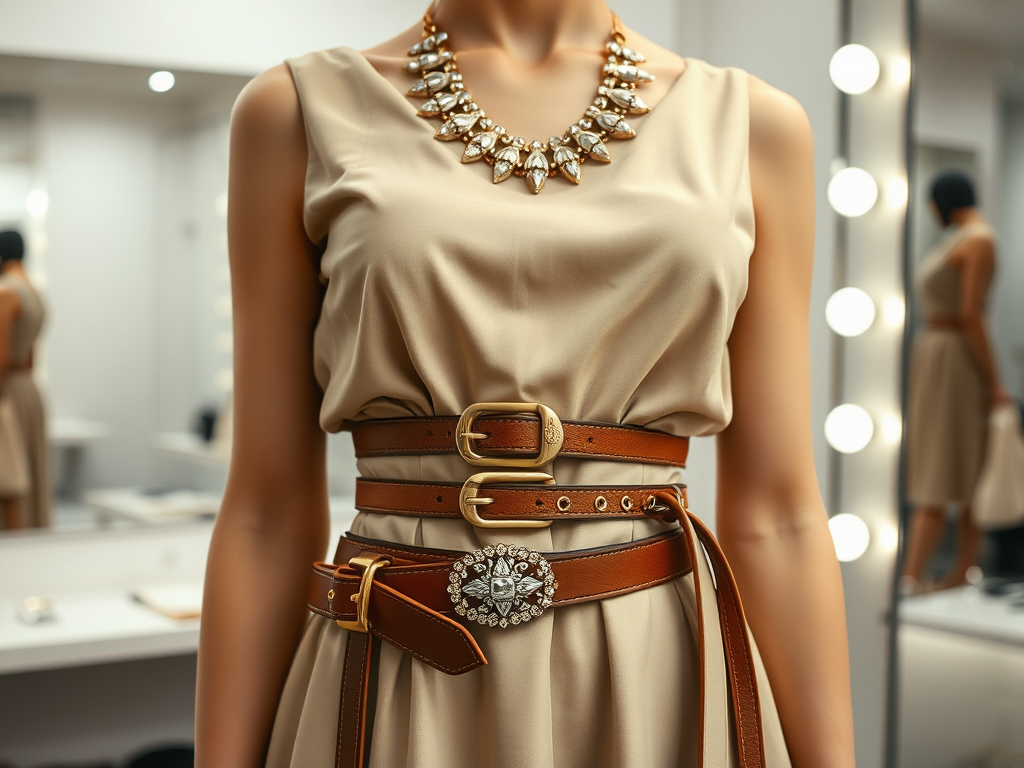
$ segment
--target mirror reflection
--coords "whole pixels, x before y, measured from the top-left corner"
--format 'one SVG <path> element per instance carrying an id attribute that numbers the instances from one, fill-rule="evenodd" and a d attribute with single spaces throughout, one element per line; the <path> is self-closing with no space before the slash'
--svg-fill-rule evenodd
<path id="1" fill-rule="evenodd" d="M 909 260 L 913 278 L 912 346 L 906 375 L 907 403 L 904 485 L 907 514 L 903 571 L 899 578 L 898 742 L 900 766 L 1024 766 L 1024 532 L 1024 447 L 1020 427 L 1020 404 L 1024 386 L 1024 229 L 1019 212 L 1024 202 L 1024 7 L 1003 3 L 978 3 L 961 0 L 921 0 L 917 3 L 918 47 L 914 64 L 912 195 Z"/>
<path id="2" fill-rule="evenodd" d="M 95 530 L 211 520 L 219 506 L 229 455 L 232 377 L 231 303 L 226 240 L 228 123 L 232 104 L 248 77 L 0 55 L 0 223 L 3 266 L 0 270 L 0 367 L 5 371 L 0 398 L 0 534 Z M 332 439 L 333 494 L 351 492 L 350 452 L 344 436 Z"/>

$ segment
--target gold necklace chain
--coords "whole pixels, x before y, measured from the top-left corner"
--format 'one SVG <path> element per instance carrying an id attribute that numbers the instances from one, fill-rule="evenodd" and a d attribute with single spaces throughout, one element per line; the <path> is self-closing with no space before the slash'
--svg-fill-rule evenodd
<path id="1" fill-rule="evenodd" d="M 597 95 L 580 120 L 559 136 L 552 136 L 547 142 L 531 141 L 508 133 L 486 116 L 464 85 L 455 53 L 448 48 L 448 34 L 438 28 L 429 9 L 424 18 L 423 39 L 407 51 L 412 60 L 405 65 L 405 71 L 420 78 L 408 92 L 410 96 L 429 97 L 419 110 L 419 115 L 444 121 L 434 138 L 444 141 L 462 140 L 466 145 L 461 161 L 467 163 L 483 159 L 493 167 L 493 182 L 497 184 L 514 175 L 523 177 L 532 193 L 539 193 L 548 178 L 559 174 L 574 184 L 580 184 L 582 164 L 588 159 L 607 163 L 612 160 L 604 141 L 608 139 L 632 139 L 636 133 L 624 117 L 646 113 L 651 110 L 635 92 L 637 86 L 652 81 L 654 77 L 636 66 L 646 58 L 624 45 L 625 38 L 620 19 L 614 13 L 611 37 L 606 46 L 607 60 L 602 69 L 603 79 L 597 90 Z"/>

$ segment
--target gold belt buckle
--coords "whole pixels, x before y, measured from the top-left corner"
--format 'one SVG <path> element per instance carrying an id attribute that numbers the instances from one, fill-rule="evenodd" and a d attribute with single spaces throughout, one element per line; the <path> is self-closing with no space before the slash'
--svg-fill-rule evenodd
<path id="1" fill-rule="evenodd" d="M 370 595 L 374 576 L 377 570 L 390 564 L 389 560 L 378 554 L 360 555 L 349 560 L 349 566 L 363 568 L 359 591 L 351 596 L 351 600 L 356 603 L 356 621 L 336 620 L 337 625 L 346 630 L 367 634 L 369 630 L 369 620 L 368 616 Z"/>
<path id="2" fill-rule="evenodd" d="M 561 421 L 552 409 L 540 403 L 524 403 L 491 402 L 471 404 L 462 414 L 457 425 L 456 442 L 458 452 L 469 463 L 476 466 L 536 467 L 545 465 L 554 459 L 562 448 L 564 434 Z M 487 439 L 487 433 L 473 432 L 473 423 L 478 416 L 485 413 L 537 413 L 539 420 L 540 437 L 538 454 L 534 457 L 489 457 L 481 455 L 474 450 L 473 441 Z"/>
<path id="3" fill-rule="evenodd" d="M 482 528 L 545 528 L 551 525 L 551 520 L 530 520 L 514 519 L 488 520 L 480 517 L 475 507 L 492 504 L 493 498 L 479 496 L 481 485 L 492 483 L 538 483 L 551 484 L 555 482 L 552 475 L 541 472 L 483 472 L 472 475 L 464 484 L 460 492 L 459 501 L 460 510 L 464 518 L 473 525 Z"/>

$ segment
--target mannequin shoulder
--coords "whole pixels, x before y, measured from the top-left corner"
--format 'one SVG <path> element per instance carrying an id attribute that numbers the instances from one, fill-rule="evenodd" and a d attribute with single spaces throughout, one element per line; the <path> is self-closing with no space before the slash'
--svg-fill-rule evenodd
<path id="1" fill-rule="evenodd" d="M 250 148 L 258 151 L 272 148 L 276 150 L 289 149 L 305 152 L 305 130 L 301 107 L 296 87 L 288 66 L 282 63 L 260 74 L 245 86 L 236 100 L 231 117 L 231 139 L 234 150 L 243 152 Z"/>
<path id="2" fill-rule="evenodd" d="M 974 233 L 970 234 L 961 241 L 948 256 L 948 261 L 954 266 L 961 266 L 970 263 L 977 268 L 990 269 L 994 267 L 995 261 L 995 243 L 991 232 L 986 228 Z"/>
<path id="3" fill-rule="evenodd" d="M 804 109 L 795 98 L 752 75 L 748 75 L 750 165 L 753 177 L 760 176 L 762 181 L 785 184 L 805 176 L 813 183 L 813 139 L 809 120 Z"/>

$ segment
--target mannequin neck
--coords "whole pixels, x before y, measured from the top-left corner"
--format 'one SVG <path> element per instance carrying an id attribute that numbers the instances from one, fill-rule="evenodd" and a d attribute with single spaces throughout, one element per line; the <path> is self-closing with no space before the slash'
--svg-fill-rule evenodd
<path id="1" fill-rule="evenodd" d="M 450 34 L 456 52 L 488 47 L 500 47 L 513 58 L 535 65 L 543 63 L 555 50 L 567 48 L 599 49 L 608 38 L 612 22 L 612 12 L 603 0 L 436 0 L 433 9 L 433 17 L 438 26 Z"/>
<path id="2" fill-rule="evenodd" d="M 25 272 L 23 264 L 21 261 L 14 260 L 4 263 L 0 268 L 0 274 L 15 274 L 24 276 Z"/>
<path id="3" fill-rule="evenodd" d="M 984 222 L 984 219 L 976 207 L 972 206 L 961 208 L 950 212 L 950 222 L 956 226 L 960 227 L 977 222 Z"/>

